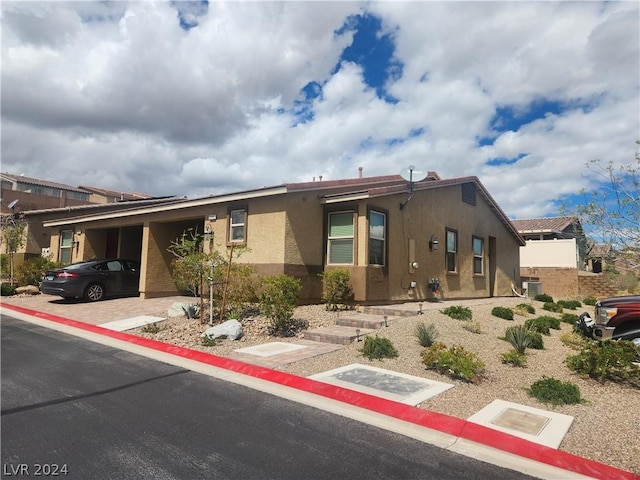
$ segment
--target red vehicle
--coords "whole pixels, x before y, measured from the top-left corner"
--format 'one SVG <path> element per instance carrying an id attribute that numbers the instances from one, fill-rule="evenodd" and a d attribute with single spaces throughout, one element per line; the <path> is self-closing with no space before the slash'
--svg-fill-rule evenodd
<path id="1" fill-rule="evenodd" d="M 630 296 L 613 297 L 600 300 L 596 302 L 595 306 L 594 319 L 587 312 L 583 313 L 577 323 L 578 327 L 587 335 L 599 340 L 614 339 L 622 339 L 633 340 L 635 344 L 640 344 L 640 295 L 628 295 Z"/>

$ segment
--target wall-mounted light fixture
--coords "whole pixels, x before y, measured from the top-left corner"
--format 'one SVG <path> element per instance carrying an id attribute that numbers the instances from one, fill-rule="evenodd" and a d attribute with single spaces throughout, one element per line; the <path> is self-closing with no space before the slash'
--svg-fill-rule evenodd
<path id="1" fill-rule="evenodd" d="M 216 214 L 212 214 L 208 216 L 208 220 L 211 221 L 215 221 L 217 219 L 217 215 Z"/>
<path id="2" fill-rule="evenodd" d="M 433 250 L 437 250 L 439 245 L 439 241 L 437 237 L 434 235 L 432 235 L 429 241 L 429 249 L 433 251 Z"/>

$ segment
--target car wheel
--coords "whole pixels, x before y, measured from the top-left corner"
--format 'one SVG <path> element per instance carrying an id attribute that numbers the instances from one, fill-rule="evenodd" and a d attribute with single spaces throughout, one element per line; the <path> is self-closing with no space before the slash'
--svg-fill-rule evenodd
<path id="1" fill-rule="evenodd" d="M 85 292 L 85 296 L 88 300 L 93 301 L 98 301 L 103 299 L 105 294 L 104 288 L 101 284 L 93 283 L 95 284 L 90 284 L 87 288 Z"/>

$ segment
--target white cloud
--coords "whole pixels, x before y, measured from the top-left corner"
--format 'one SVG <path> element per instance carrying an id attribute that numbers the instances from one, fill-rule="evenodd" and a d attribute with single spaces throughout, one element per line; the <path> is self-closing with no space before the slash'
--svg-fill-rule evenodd
<path id="1" fill-rule="evenodd" d="M 638 3 L 632 2 L 384 2 L 363 4 L 352 2 L 211 2 L 206 9 L 199 4 L 159 2 L 2 2 L 2 170 L 76 185 L 85 184 L 128 191 L 195 196 L 312 179 L 355 177 L 361 165 L 365 175 L 393 174 L 410 164 L 440 172 L 441 176 L 478 175 L 508 214 L 519 217 L 557 214 L 557 199 L 591 185 L 583 165 L 595 157 L 620 163 L 631 162 L 640 133 Z M 353 41 L 353 31 L 336 34 L 348 17 L 366 10 L 380 17 L 396 44 L 395 59 L 402 64 L 402 74 L 386 84 L 397 103 L 383 101 L 365 84 L 362 65 L 339 60 L 342 52 Z M 566 107 L 506 132 L 492 130 L 491 121 L 499 107 L 509 107 L 516 115 L 527 111 L 535 100 L 547 100 Z M 308 82 L 321 84 L 322 94 L 306 103 L 313 115 L 303 123 L 293 112 Z M 494 157 L 514 158 L 528 154 L 513 164 L 486 165 Z M 478 146 L 478 138 L 495 137 L 494 145 Z M 195 27 L 185 31 L 180 18 Z"/>

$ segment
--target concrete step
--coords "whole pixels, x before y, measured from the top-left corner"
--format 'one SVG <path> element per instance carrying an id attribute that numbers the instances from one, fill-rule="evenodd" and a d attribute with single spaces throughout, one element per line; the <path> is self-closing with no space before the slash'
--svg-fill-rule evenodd
<path id="1" fill-rule="evenodd" d="M 363 314 L 381 316 L 387 315 L 389 317 L 399 317 L 414 316 L 423 313 L 423 304 L 417 303 L 411 303 L 398 306 L 391 305 L 389 306 L 366 306 L 360 307 L 360 312 Z"/>
<path id="2" fill-rule="evenodd" d="M 359 337 L 360 339 L 367 335 L 375 332 L 375 329 L 363 328 L 359 328 L 335 325 L 336 326 L 323 327 L 304 331 L 303 334 L 306 340 L 344 345 L 348 345 L 350 344 Z"/>
<path id="3" fill-rule="evenodd" d="M 348 315 L 343 317 L 338 317 L 336 324 L 340 326 L 345 326 L 357 328 L 378 329 L 385 326 L 385 316 L 360 313 L 352 315 Z M 401 317 L 387 315 L 386 323 L 389 324 L 394 320 Z"/>

